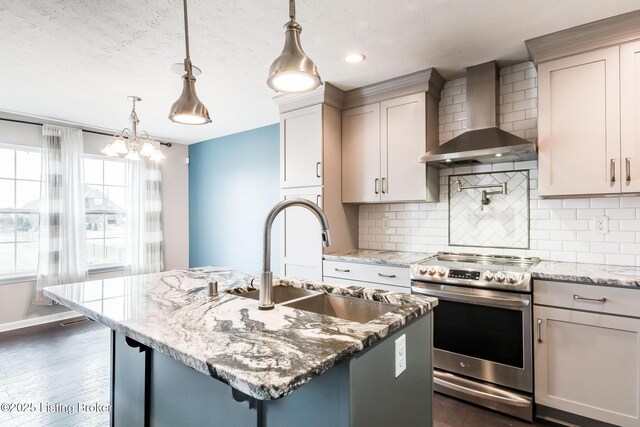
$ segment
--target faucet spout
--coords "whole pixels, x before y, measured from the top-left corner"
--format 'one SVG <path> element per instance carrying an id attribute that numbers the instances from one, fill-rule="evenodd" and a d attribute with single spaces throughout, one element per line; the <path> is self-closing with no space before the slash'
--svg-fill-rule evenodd
<path id="1" fill-rule="evenodd" d="M 311 211 L 316 217 L 321 224 L 322 242 L 323 246 L 327 247 L 331 245 L 331 241 L 328 221 L 324 213 L 317 204 L 302 198 L 290 198 L 282 201 L 275 205 L 268 214 L 265 222 L 263 240 L 263 269 L 261 276 L 259 291 L 259 303 L 258 308 L 262 310 L 274 309 L 274 305 L 272 296 L 273 292 L 273 277 L 270 266 L 271 250 L 271 231 L 273 223 L 278 214 L 285 209 L 292 206 L 298 206 L 303 207 Z"/>

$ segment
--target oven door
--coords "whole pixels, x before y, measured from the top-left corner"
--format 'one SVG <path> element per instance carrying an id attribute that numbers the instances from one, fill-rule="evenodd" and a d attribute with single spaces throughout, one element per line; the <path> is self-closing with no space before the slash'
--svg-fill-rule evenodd
<path id="1" fill-rule="evenodd" d="M 437 297 L 440 301 L 434 310 L 434 366 L 440 369 L 527 392 L 532 392 L 531 295 L 447 285 L 412 281 L 412 292 Z"/>

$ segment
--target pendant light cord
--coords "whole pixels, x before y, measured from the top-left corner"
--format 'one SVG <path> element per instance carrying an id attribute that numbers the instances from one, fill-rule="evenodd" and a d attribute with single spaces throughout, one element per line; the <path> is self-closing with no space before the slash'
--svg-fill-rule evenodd
<path id="1" fill-rule="evenodd" d="M 295 0 L 289 0 L 289 15 L 292 20 L 295 20 Z"/>
<path id="2" fill-rule="evenodd" d="M 189 66 L 190 64 L 190 56 L 189 43 L 188 22 L 187 0 L 183 0 L 184 10 L 184 14 L 185 36 L 186 58 L 186 60 L 189 62 Z M 191 68 L 190 66 L 188 67 Z"/>

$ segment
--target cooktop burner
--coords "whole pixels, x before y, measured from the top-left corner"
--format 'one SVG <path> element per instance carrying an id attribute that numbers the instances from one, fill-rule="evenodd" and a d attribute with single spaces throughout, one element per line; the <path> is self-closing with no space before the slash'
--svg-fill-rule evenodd
<path id="1" fill-rule="evenodd" d="M 540 261 L 539 258 L 531 258 L 497 255 L 487 255 L 464 253 L 456 253 L 440 252 L 436 255 L 411 266 L 411 279 L 420 282 L 429 282 L 485 288 L 510 290 L 520 292 L 531 292 L 531 277 L 529 270 Z"/>

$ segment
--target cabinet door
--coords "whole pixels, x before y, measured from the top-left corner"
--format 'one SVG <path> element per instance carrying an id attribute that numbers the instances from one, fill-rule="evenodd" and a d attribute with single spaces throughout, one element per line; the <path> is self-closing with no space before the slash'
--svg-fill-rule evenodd
<path id="1" fill-rule="evenodd" d="M 539 175 L 538 192 L 542 196 L 602 194 L 620 192 L 620 117 L 619 74 L 619 47 L 612 47 L 543 63 L 538 66 L 539 90 L 539 116 L 538 120 L 539 136 Z"/>
<path id="2" fill-rule="evenodd" d="M 281 275 L 294 278 L 318 281 L 322 281 L 322 250 L 321 227 L 315 215 L 307 209 L 302 207 L 290 207 L 281 213 L 283 217 L 281 256 Z M 317 204 L 322 208 L 322 187 L 311 187 L 307 188 L 282 190 L 282 199 L 297 197 L 309 200 Z"/>
<path id="3" fill-rule="evenodd" d="M 426 200 L 426 164 L 418 162 L 418 157 L 426 151 L 426 93 L 419 93 L 382 102 L 380 107 L 381 117 L 381 196 L 382 202 L 403 201 Z"/>
<path id="4" fill-rule="evenodd" d="M 322 185 L 322 156 L 323 128 L 322 124 L 323 116 L 322 105 L 313 106 L 281 114 L 280 131 L 280 143 L 281 187 L 286 188 Z"/>
<path id="5" fill-rule="evenodd" d="M 622 192 L 640 192 L 640 186 L 640 42 L 627 43 L 620 47 L 620 73 L 621 115 L 621 150 L 622 172 Z"/>
<path id="6" fill-rule="evenodd" d="M 629 318 L 561 309 L 534 306 L 534 323 L 538 329 L 534 343 L 535 367 L 535 400 L 537 404 L 621 426 L 640 426 L 640 319 Z"/>
<path id="7" fill-rule="evenodd" d="M 357 203 L 376 202 L 380 201 L 381 178 L 380 173 L 380 104 L 374 104 L 343 111 L 342 116 L 342 202 L 347 203 Z"/>

